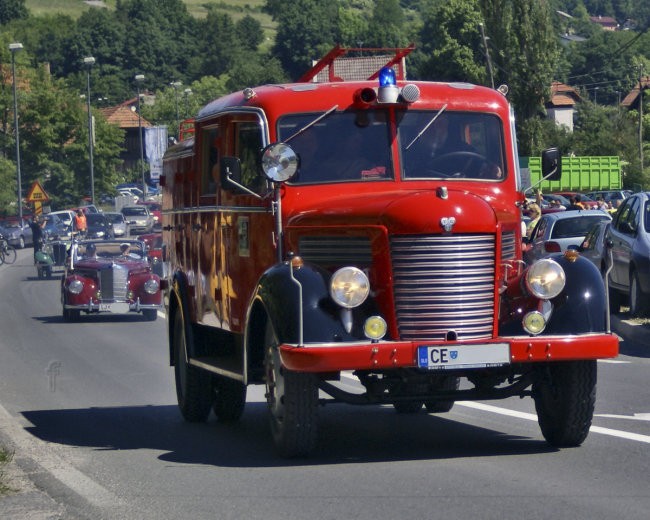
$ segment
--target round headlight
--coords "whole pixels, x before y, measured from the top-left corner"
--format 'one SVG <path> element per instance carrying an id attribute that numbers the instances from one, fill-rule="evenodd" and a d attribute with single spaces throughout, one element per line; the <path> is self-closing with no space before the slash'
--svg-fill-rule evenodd
<path id="1" fill-rule="evenodd" d="M 566 276 L 564 270 L 558 263 L 551 259 L 541 259 L 535 263 L 528 269 L 525 279 L 527 289 L 536 297 L 542 299 L 552 299 L 562 292 L 565 286 L 566 280 Z"/>
<path id="2" fill-rule="evenodd" d="M 526 314 L 523 319 L 522 323 L 525 330 L 529 333 L 535 335 L 540 334 L 545 329 L 546 325 L 546 320 L 542 313 L 537 311 L 533 311 Z"/>
<path id="3" fill-rule="evenodd" d="M 83 290 L 84 285 L 82 281 L 77 279 L 71 281 L 68 285 L 68 291 L 73 294 L 80 294 Z"/>
<path id="4" fill-rule="evenodd" d="M 271 144 L 264 149 L 262 153 L 262 168 L 268 179 L 274 182 L 282 182 L 288 180 L 296 174 L 298 167 L 298 157 L 292 148 L 287 144 L 280 142 Z"/>
<path id="5" fill-rule="evenodd" d="M 147 280 L 144 284 L 144 289 L 146 293 L 151 294 L 155 294 L 159 289 L 159 284 L 157 280 L 152 278 L 152 279 Z"/>
<path id="6" fill-rule="evenodd" d="M 330 283 L 330 294 L 333 300 L 339 305 L 346 308 L 353 308 L 362 304 L 366 299 L 369 293 L 370 287 L 369 281 L 364 272 L 355 267 L 344 267 L 335 272 L 332 277 Z"/>

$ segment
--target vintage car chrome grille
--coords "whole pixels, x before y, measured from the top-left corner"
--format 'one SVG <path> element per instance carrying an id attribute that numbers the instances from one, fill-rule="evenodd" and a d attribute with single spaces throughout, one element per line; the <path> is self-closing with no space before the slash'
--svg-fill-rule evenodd
<path id="1" fill-rule="evenodd" d="M 367 236 L 301 236 L 299 242 L 299 248 L 300 254 L 305 260 L 319 265 L 325 267 L 351 265 L 361 268 L 370 266 L 372 262 L 372 255 L 370 243 L 370 238 Z"/>
<path id="2" fill-rule="evenodd" d="M 443 341 L 451 333 L 459 340 L 483 339 L 492 337 L 494 312 L 495 235 L 425 235 L 421 236 L 391 236 L 391 257 L 393 266 L 395 303 L 399 332 L 401 340 L 426 341 Z"/>
<path id="3" fill-rule="evenodd" d="M 510 260 L 515 258 L 516 252 L 516 236 L 514 231 L 509 231 L 502 234 L 501 260 Z"/>
<path id="4" fill-rule="evenodd" d="M 127 291 L 128 271 L 125 267 L 118 265 L 113 265 L 111 268 L 103 269 L 99 272 L 99 283 L 103 301 L 125 301 L 127 298 Z"/>

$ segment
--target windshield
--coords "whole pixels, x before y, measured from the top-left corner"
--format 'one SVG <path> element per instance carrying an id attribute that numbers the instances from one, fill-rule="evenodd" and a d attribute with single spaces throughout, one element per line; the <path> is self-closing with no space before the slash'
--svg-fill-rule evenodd
<path id="1" fill-rule="evenodd" d="M 493 114 L 474 112 L 454 112 L 443 107 L 426 111 L 396 110 L 396 117 L 403 179 L 469 179 L 494 182 L 505 179 L 504 140 L 501 120 Z M 291 180 L 291 184 L 302 184 L 332 182 L 362 182 L 391 180 L 395 178 L 392 166 L 389 110 L 357 110 L 331 113 L 318 120 L 318 114 L 291 114 L 280 118 L 278 127 L 279 139 L 287 141 L 300 157 L 298 174 Z"/>
<path id="2" fill-rule="evenodd" d="M 126 216 L 147 215 L 147 209 L 144 207 L 125 207 L 123 208 L 122 209 L 122 214 Z"/>
<path id="3" fill-rule="evenodd" d="M 493 180 L 502 180 L 505 173 L 503 157 L 503 133 L 499 118 L 490 114 L 471 112 L 454 112 L 446 110 L 433 120 L 437 112 L 427 111 L 398 111 L 398 132 L 402 157 L 403 177 L 407 179 L 437 178 Z"/>
<path id="4" fill-rule="evenodd" d="M 122 223 L 124 222 L 124 218 L 122 214 L 120 213 L 105 213 L 106 218 L 111 222 L 115 224 L 116 223 Z"/>
<path id="5" fill-rule="evenodd" d="M 393 179 L 389 142 L 389 129 L 387 123 L 387 111 L 357 111 L 335 112 L 313 124 L 290 140 L 289 143 L 299 156 L 299 170 L 291 182 L 297 184 L 331 182 L 355 182 Z M 279 140 L 286 140 L 314 121 L 317 115 L 311 114 L 286 115 L 279 120 Z"/>

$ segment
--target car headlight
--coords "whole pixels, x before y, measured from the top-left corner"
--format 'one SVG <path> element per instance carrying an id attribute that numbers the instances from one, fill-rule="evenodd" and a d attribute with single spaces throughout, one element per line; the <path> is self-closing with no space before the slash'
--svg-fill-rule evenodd
<path id="1" fill-rule="evenodd" d="M 566 276 L 564 270 L 558 263 L 551 259 L 541 259 L 532 265 L 528 270 L 525 277 L 526 288 L 536 297 L 542 299 L 552 299 L 562 292 L 566 283 Z"/>
<path id="2" fill-rule="evenodd" d="M 144 288 L 145 292 L 152 295 L 159 291 L 159 285 L 160 287 L 158 280 L 152 278 L 152 279 L 147 280 L 144 284 Z"/>
<path id="3" fill-rule="evenodd" d="M 370 288 L 370 284 L 368 279 L 364 272 L 355 267 L 343 267 L 335 272 L 332 277 L 330 283 L 330 295 L 337 304 L 345 308 L 353 308 L 362 304 L 366 299 L 369 293 Z"/>
<path id="4" fill-rule="evenodd" d="M 73 280 L 69 283 L 67 288 L 70 293 L 75 294 L 80 294 L 83 290 L 84 285 L 82 281 L 77 279 L 76 279 L 74 280 Z"/>

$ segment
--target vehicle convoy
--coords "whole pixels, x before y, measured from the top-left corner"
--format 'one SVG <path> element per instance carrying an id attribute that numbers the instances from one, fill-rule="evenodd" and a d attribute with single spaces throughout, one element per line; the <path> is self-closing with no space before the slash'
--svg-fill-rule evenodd
<path id="1" fill-rule="evenodd" d="M 170 362 L 174 367 L 179 409 L 187 421 L 205 421 L 212 410 L 220 420 L 237 420 L 244 411 L 247 384 L 264 384 L 274 442 L 281 456 L 304 456 L 316 447 L 319 406 L 330 403 L 391 404 L 400 413 L 449 411 L 457 400 L 533 397 L 543 435 L 552 446 L 578 446 L 586 439 L 595 407 L 597 360 L 618 355 L 618 339 L 609 329 L 605 286 L 598 268 L 575 251 L 553 254 L 526 266 L 522 260 L 521 206 L 525 200 L 517 158 L 513 111 L 501 91 L 463 83 L 405 82 L 393 69 L 383 68 L 375 80 L 295 83 L 247 88 L 211 102 L 197 114 L 193 136 L 168 149 L 163 162 L 163 255 L 167 276 L 166 305 Z M 561 167 L 557 148 L 542 153 L 546 178 L 558 178 Z M 340 379 L 343 371 L 352 371 L 366 391 L 348 391 Z"/>

